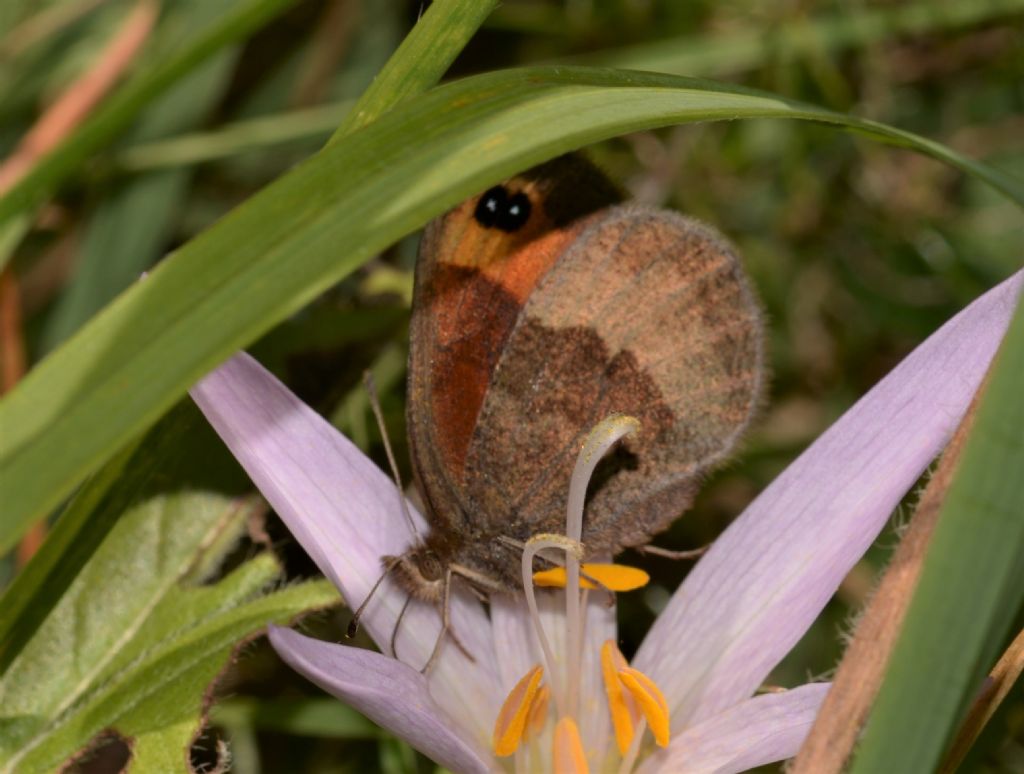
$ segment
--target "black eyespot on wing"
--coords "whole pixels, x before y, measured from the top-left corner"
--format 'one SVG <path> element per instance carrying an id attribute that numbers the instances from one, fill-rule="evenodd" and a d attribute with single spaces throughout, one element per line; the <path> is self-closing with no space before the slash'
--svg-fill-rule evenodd
<path id="1" fill-rule="evenodd" d="M 495 186 L 484 193 L 478 201 L 473 215 L 478 223 L 486 228 L 496 228 L 509 233 L 519 230 L 528 220 L 532 209 L 530 201 L 526 194 L 522 192 L 512 194 L 503 186 Z"/>

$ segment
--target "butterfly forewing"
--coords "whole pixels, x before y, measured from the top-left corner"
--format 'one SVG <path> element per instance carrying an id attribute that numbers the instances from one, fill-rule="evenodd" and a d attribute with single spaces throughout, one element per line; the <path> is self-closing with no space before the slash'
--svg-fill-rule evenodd
<path id="1" fill-rule="evenodd" d="M 600 467 L 591 486 L 583 539 L 591 555 L 606 556 L 646 541 L 688 508 L 701 475 L 730 452 L 757 405 L 761 386 L 762 337 L 759 312 L 733 250 L 713 231 L 673 212 L 637 206 L 613 206 L 614 189 L 579 157 L 566 157 L 507 183 L 501 190 L 467 202 L 428 229 L 418 267 L 410 367 L 409 424 L 418 476 L 435 529 L 443 531 L 454 560 L 511 588 L 517 581 L 519 555 L 498 538 L 524 540 L 535 533 L 562 531 L 569 478 L 583 440 L 593 426 L 614 412 L 639 418 L 642 430 Z M 490 195 L 501 205 L 520 193 L 528 198 L 529 219 L 510 230 L 493 222 Z"/>

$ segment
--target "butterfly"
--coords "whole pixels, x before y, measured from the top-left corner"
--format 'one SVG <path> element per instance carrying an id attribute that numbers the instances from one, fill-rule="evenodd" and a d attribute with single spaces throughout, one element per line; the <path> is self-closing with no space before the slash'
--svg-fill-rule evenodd
<path id="1" fill-rule="evenodd" d="M 482 596 L 521 589 L 520 545 L 537 533 L 562 532 L 569 479 L 582 444 L 591 428 L 614 412 L 639 418 L 641 429 L 601 463 L 589 488 L 583 536 L 587 557 L 611 557 L 627 547 L 644 545 L 690 507 L 703 475 L 728 456 L 754 415 L 763 387 L 763 333 L 760 309 L 734 249 L 712 228 L 672 211 L 621 202 L 618 190 L 594 165 L 575 154 L 555 159 L 475 196 L 428 225 L 422 240 L 415 272 L 406 415 L 415 477 L 431 529 L 403 556 L 385 558 L 385 566 L 415 599 L 446 604 L 453 578 L 461 578 Z"/>

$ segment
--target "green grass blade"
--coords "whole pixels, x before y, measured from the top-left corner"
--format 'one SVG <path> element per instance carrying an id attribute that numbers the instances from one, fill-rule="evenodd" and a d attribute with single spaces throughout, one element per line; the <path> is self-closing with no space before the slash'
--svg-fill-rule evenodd
<path id="1" fill-rule="evenodd" d="M 1024 205 L 1024 184 L 934 142 L 900 130 L 762 93 L 681 77 L 584 68 L 553 67 L 512 70 L 475 77 L 442 87 L 405 103 L 291 171 L 164 261 L 143 281 L 136 283 L 33 371 L 0 404 L 0 473 L 6 509 L 0 527 L 0 552 L 10 547 L 28 524 L 59 502 L 84 476 L 161 415 L 198 378 L 342 278 L 373 255 L 473 193 L 531 165 L 586 144 L 627 132 L 684 122 L 769 117 L 818 121 L 925 153 L 986 181 Z"/>
<path id="2" fill-rule="evenodd" d="M 139 172 L 157 169 L 174 168 L 217 160 L 299 140 L 321 139 L 326 140 L 350 112 L 353 104 L 350 99 L 341 102 L 234 122 L 208 131 L 201 131 L 129 146 L 113 155 L 111 166 L 118 172 Z"/>
<path id="3" fill-rule="evenodd" d="M 354 108 L 329 141 L 328 145 L 335 143 L 343 136 L 370 123 L 402 101 L 419 94 L 436 85 L 454 60 L 497 4 L 499 0 L 439 0 L 431 4 L 401 45 L 356 104 Z"/>
<path id="4" fill-rule="evenodd" d="M 89 119 L 61 144 L 45 157 L 0 200 L 0 226 L 13 216 L 37 205 L 48 196 L 92 154 L 107 144 L 128 126 L 147 105 L 177 83 L 194 68 L 232 43 L 244 38 L 293 4 L 295 0 L 250 0 L 237 6 L 214 22 L 187 47 L 128 83 L 103 103 Z"/>
<path id="5" fill-rule="evenodd" d="M 996 658 L 1009 628 L 1024 601 L 1024 435 L 1024 305 L 1019 305 L 999 355 L 957 472 L 940 515 L 917 588 L 852 769 L 852 774 L 867 774 L 880 771 L 935 772 L 959 722 Z"/>

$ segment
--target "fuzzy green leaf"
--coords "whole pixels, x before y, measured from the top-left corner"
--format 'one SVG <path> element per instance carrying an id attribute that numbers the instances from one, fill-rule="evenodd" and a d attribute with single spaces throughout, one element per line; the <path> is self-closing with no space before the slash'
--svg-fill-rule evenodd
<path id="1" fill-rule="evenodd" d="M 162 441 L 185 463 L 190 446 L 174 433 L 155 434 L 155 443 L 143 444 L 138 454 L 165 465 L 133 465 L 114 488 L 86 499 L 98 508 L 125 506 L 109 532 L 70 582 L 44 621 L 34 629 L 0 681 L 0 771 L 49 771 L 87 746 L 98 733 L 107 730 L 138 743 L 143 760 L 167 759 L 169 745 L 182 743 L 177 756 L 182 771 L 187 760 L 187 743 L 200 729 L 210 684 L 222 670 L 238 642 L 259 632 L 268 622 L 285 623 L 306 609 L 336 602 L 338 594 L 325 582 L 299 585 L 264 596 L 263 591 L 279 577 L 280 567 L 270 555 L 257 556 L 214 585 L 201 585 L 230 548 L 253 508 L 263 508 L 254 498 L 241 498 L 183 481 L 183 476 L 159 449 Z M 68 551 L 65 539 L 56 544 Z"/>

